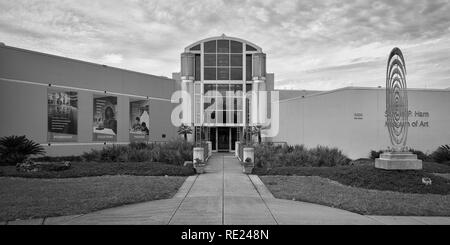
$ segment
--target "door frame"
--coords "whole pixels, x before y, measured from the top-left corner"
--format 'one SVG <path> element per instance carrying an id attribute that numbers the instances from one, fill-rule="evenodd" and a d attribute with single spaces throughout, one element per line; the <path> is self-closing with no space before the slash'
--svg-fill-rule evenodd
<path id="1" fill-rule="evenodd" d="M 223 151 L 224 152 L 229 151 L 227 152 L 231 152 L 231 131 L 230 127 L 217 127 L 216 130 L 216 148 L 217 152 Z M 228 150 L 226 149 L 219 149 L 219 130 L 222 129 L 226 129 L 228 132 Z"/>
<path id="2" fill-rule="evenodd" d="M 212 151 L 215 152 L 219 152 L 219 145 L 218 141 L 219 137 L 219 128 L 227 128 L 229 136 L 228 135 L 229 145 L 228 152 L 234 152 L 236 151 L 231 148 L 233 148 L 232 135 L 232 128 L 235 128 L 233 127 L 222 127 L 218 126 L 213 128 L 215 128 L 215 142 L 211 142 L 214 144 L 215 144 L 215 149 L 217 149 Z M 239 130 L 239 127 L 234 127 L 238 130 Z M 238 138 L 235 140 L 239 140 Z"/>

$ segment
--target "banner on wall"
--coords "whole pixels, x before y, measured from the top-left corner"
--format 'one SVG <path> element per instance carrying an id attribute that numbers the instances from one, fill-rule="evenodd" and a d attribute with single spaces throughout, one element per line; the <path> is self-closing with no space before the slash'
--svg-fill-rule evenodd
<path id="1" fill-rule="evenodd" d="M 146 142 L 149 140 L 150 124 L 150 100 L 138 100 L 136 101 L 130 101 L 130 138 L 130 142 Z"/>
<path id="2" fill-rule="evenodd" d="M 48 142 L 76 142 L 77 140 L 78 99 L 78 95 L 77 92 L 63 90 L 53 89 L 47 89 L 48 103 Z"/>
<path id="3" fill-rule="evenodd" d="M 104 142 L 109 141 L 117 141 L 117 97 L 111 96 L 94 95 L 93 104 L 93 141 L 100 141 Z"/>

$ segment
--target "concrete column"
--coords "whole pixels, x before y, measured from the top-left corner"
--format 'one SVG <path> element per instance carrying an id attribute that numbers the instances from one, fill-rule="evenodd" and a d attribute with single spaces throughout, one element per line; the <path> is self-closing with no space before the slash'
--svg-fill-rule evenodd
<path id="1" fill-rule="evenodd" d="M 183 119 L 182 123 L 186 125 L 193 126 L 193 111 L 194 102 L 193 104 L 194 94 L 194 84 L 193 86 L 194 76 L 195 54 L 187 52 L 181 54 L 181 89 L 185 92 L 182 97 L 183 101 L 182 107 L 183 111 Z"/>
<path id="2" fill-rule="evenodd" d="M 235 144 L 235 156 L 238 157 L 239 155 L 239 153 L 240 141 L 236 141 Z"/>
<path id="3" fill-rule="evenodd" d="M 266 87 L 265 83 L 266 77 L 266 55 L 263 53 L 257 53 L 253 55 L 253 67 L 252 71 L 253 71 L 252 75 L 253 81 L 252 87 L 253 91 L 252 96 L 252 109 L 251 114 L 252 122 L 253 126 L 260 125 L 264 123 L 266 118 L 267 108 L 267 94 L 261 94 L 260 91 L 266 91 Z"/>
<path id="4" fill-rule="evenodd" d="M 212 142 L 211 141 L 207 141 L 208 147 L 208 157 L 211 157 L 212 155 Z"/>
<path id="5" fill-rule="evenodd" d="M 192 125 L 193 121 L 193 81 L 191 80 L 182 80 L 181 84 L 181 88 L 183 92 L 187 92 L 182 94 L 182 100 L 183 118 L 182 123 L 186 125 Z"/>

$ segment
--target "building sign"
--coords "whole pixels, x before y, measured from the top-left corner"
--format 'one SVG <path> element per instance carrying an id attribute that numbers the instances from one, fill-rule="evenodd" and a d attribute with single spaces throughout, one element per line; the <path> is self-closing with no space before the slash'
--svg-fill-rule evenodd
<path id="1" fill-rule="evenodd" d="M 146 142 L 149 140 L 150 124 L 150 100 L 138 100 L 136 101 L 130 101 L 130 131 L 129 129 L 130 137 L 130 142 Z"/>
<path id="2" fill-rule="evenodd" d="M 104 142 L 109 141 L 116 141 L 117 137 L 117 97 L 112 96 L 108 96 L 94 95 L 93 104 L 93 141 L 100 141 Z"/>
<path id="3" fill-rule="evenodd" d="M 363 113 L 359 112 L 355 112 L 354 115 L 354 120 L 363 120 Z"/>
<path id="4" fill-rule="evenodd" d="M 48 99 L 48 142 L 77 142 L 77 129 L 78 107 L 78 97 L 77 92 L 53 89 L 48 89 L 47 93 Z"/>
<path id="5" fill-rule="evenodd" d="M 425 111 L 411 110 L 409 110 L 408 113 L 408 121 L 407 123 L 409 127 L 416 128 L 426 128 L 430 127 L 430 121 L 429 123 L 430 117 L 430 113 Z M 387 112 L 385 112 L 385 117 L 387 117 Z M 387 126 L 387 120 L 385 123 L 385 126 Z"/>

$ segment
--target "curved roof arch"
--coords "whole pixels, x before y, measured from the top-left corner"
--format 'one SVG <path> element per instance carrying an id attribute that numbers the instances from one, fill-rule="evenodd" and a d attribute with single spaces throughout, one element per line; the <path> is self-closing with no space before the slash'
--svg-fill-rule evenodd
<path id="1" fill-rule="evenodd" d="M 252 46 L 257 49 L 258 52 L 262 52 L 262 48 L 255 44 L 246 40 L 240 38 L 232 37 L 227 36 L 223 34 L 224 35 L 219 36 L 211 37 L 200 40 L 193 43 L 189 45 L 185 48 L 185 52 L 189 52 L 190 49 L 195 46 L 201 43 L 210 41 L 215 40 L 231 40 L 241 42 L 249 45 Z"/>

